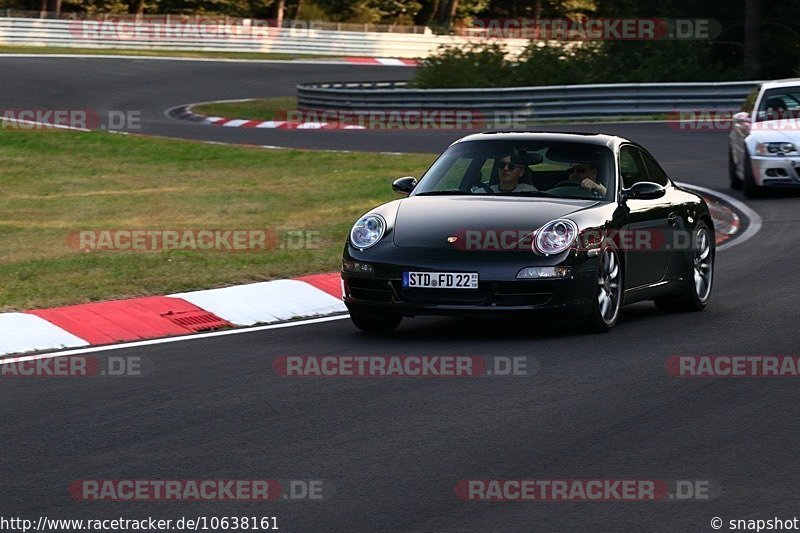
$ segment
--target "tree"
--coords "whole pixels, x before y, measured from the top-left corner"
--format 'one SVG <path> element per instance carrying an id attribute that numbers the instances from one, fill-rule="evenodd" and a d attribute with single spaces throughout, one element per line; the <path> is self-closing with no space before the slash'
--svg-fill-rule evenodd
<path id="1" fill-rule="evenodd" d="M 760 0 L 745 0 L 745 19 L 744 64 L 746 76 L 750 79 L 758 79 L 761 75 L 761 52 L 760 48 L 761 18 L 761 9 Z"/>
<path id="2" fill-rule="evenodd" d="M 142 15 L 144 12 L 145 4 L 145 0 L 130 0 L 129 7 L 129 14 Z"/>

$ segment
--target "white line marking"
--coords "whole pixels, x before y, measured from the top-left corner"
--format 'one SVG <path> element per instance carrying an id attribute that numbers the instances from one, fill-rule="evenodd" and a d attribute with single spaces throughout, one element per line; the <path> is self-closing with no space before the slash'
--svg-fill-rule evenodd
<path id="1" fill-rule="evenodd" d="M 715 196 L 725 201 L 740 211 L 747 217 L 749 222 L 746 230 L 738 237 L 717 247 L 717 251 L 729 249 L 736 245 L 749 239 L 756 235 L 762 226 L 762 217 L 754 210 L 741 201 L 726 194 L 712 189 L 687 183 L 676 182 L 676 184 Z"/>
<path id="2" fill-rule="evenodd" d="M 101 346 L 96 346 L 39 354 L 23 356 L 0 358 L 0 364 L 8 364 L 34 360 L 47 359 L 73 355 L 123 349 L 137 347 L 187 341 L 191 340 L 264 331 L 264 330 L 277 329 L 321 323 L 349 318 L 348 314 L 337 315 L 284 323 L 242 328 L 236 329 L 162 338 Z"/>
<path id="3" fill-rule="evenodd" d="M 57 124 L 44 123 L 40 122 L 22 119 L 0 117 L 0 123 L 7 122 L 37 126 L 42 126 L 42 129 L 60 129 L 76 131 L 87 132 L 93 131 L 88 129 L 72 126 Z"/>

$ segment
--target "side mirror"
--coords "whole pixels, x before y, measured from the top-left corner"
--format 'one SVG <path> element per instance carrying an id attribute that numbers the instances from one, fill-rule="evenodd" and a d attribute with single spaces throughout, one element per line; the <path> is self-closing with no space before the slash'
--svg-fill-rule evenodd
<path id="1" fill-rule="evenodd" d="M 639 199 L 644 200 L 662 198 L 666 193 L 666 189 L 664 186 L 651 182 L 638 182 L 628 189 L 623 189 L 621 193 L 623 200 L 634 199 Z"/>
<path id="2" fill-rule="evenodd" d="M 407 195 L 411 193 L 415 187 L 417 183 L 416 178 L 412 177 L 404 177 L 398 179 L 394 181 L 392 185 L 392 189 L 398 194 Z"/>

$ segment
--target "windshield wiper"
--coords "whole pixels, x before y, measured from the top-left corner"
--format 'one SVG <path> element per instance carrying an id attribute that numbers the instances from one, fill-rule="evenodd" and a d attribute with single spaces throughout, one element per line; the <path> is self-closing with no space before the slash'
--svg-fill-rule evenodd
<path id="1" fill-rule="evenodd" d="M 449 189 L 451 190 L 430 191 L 418 193 L 414 196 L 423 196 L 444 195 L 469 195 L 474 194 L 468 191 L 464 191 L 459 189 Z"/>

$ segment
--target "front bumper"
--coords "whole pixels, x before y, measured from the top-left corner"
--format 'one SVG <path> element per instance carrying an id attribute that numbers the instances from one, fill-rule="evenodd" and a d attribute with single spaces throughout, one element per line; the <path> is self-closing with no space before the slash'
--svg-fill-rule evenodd
<path id="1" fill-rule="evenodd" d="M 762 186 L 773 186 L 800 187 L 800 157 L 764 156 L 756 156 L 750 158 L 752 166 L 753 178 L 757 185 Z"/>
<path id="2" fill-rule="evenodd" d="M 530 253 L 504 252 L 485 253 L 453 251 L 437 252 L 433 258 L 430 250 L 393 247 L 393 255 L 403 261 L 388 262 L 388 251 L 371 250 L 360 252 L 347 248 L 344 259 L 370 263 L 375 270 L 374 274 L 343 272 L 344 302 L 349 309 L 370 310 L 390 310 L 407 316 L 422 315 L 454 315 L 463 316 L 545 312 L 555 314 L 589 314 L 596 289 L 597 257 L 588 257 L 585 252 L 570 251 L 560 257 L 546 258 Z M 402 286 L 402 273 L 408 271 L 451 272 L 479 272 L 479 289 L 410 289 Z M 566 278 L 529 280 L 515 278 L 522 268 L 534 266 L 562 266 L 572 266 L 571 276 Z"/>

